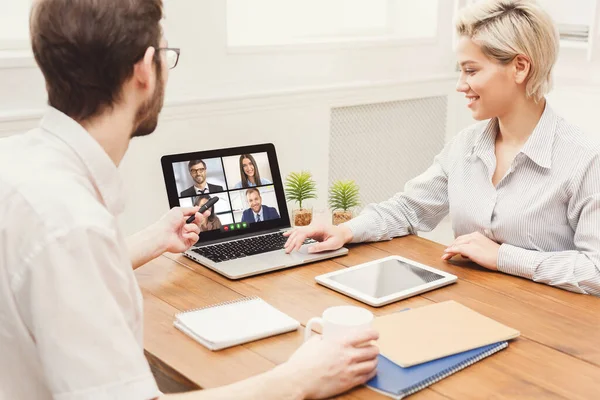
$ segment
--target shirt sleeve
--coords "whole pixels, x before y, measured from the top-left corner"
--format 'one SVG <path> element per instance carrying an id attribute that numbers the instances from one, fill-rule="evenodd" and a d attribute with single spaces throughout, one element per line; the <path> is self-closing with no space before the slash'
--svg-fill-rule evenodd
<path id="1" fill-rule="evenodd" d="M 26 268 L 13 289 L 19 311 L 35 342 L 41 367 L 44 372 L 49 389 L 56 400 L 152 399 L 160 395 L 156 384 L 135 333 L 130 326 L 133 318 L 141 318 L 125 311 L 127 305 L 133 309 L 138 299 L 136 293 L 131 291 L 131 281 L 123 274 L 132 273 L 130 267 L 122 265 L 126 260 L 120 252 L 116 240 L 108 233 L 102 233 L 87 229 L 78 229 L 56 236 L 25 260 Z"/>
<path id="2" fill-rule="evenodd" d="M 369 204 L 360 215 L 344 224 L 353 232 L 353 242 L 358 242 L 388 240 L 397 237 L 415 233 L 419 231 L 431 231 L 449 212 L 448 185 L 448 162 L 456 139 L 447 144 L 443 150 L 434 158 L 434 162 L 425 172 L 406 183 L 404 190 L 388 200 L 377 204 Z"/>
<path id="3" fill-rule="evenodd" d="M 542 252 L 521 248 L 507 244 L 501 244 L 499 251 L 497 264 L 500 271 L 579 293 L 585 293 L 600 296 L 600 158 L 596 153 L 588 162 L 582 162 L 570 185 L 570 197 L 567 209 L 568 219 L 574 230 L 574 250 L 551 252 Z"/>

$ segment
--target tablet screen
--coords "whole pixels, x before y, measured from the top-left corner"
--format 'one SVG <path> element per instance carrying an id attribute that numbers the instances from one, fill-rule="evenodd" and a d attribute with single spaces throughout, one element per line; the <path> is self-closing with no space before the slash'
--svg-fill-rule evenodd
<path id="1" fill-rule="evenodd" d="M 443 276 L 396 259 L 390 259 L 378 264 L 374 264 L 364 267 L 328 277 L 333 281 L 337 282 L 369 296 L 376 298 L 384 297 L 404 290 L 409 289 L 444 278 Z"/>

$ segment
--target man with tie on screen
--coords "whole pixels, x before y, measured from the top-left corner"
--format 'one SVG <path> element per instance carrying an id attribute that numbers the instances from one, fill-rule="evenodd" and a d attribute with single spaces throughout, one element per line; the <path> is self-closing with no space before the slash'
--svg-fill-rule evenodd
<path id="1" fill-rule="evenodd" d="M 279 219 L 280 217 L 276 209 L 262 204 L 262 198 L 258 189 L 254 188 L 246 190 L 246 195 L 250 208 L 244 211 L 242 217 L 242 222 L 252 223 L 265 221 L 275 219 Z"/>
<path id="2" fill-rule="evenodd" d="M 194 181 L 194 185 L 185 190 L 180 193 L 180 197 L 186 197 L 218 192 L 223 192 L 223 187 L 219 185 L 214 185 L 206 182 L 207 171 L 206 164 L 203 160 L 191 160 L 188 165 L 188 169 L 191 176 Z"/>

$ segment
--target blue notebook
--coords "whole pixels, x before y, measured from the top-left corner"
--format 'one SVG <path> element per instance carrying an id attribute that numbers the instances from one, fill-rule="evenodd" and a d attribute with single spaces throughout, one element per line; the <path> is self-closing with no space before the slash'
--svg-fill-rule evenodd
<path id="1" fill-rule="evenodd" d="M 501 342 L 489 345 L 406 368 L 401 367 L 391 361 L 382 355 L 378 355 L 378 360 L 377 375 L 366 383 L 368 387 L 389 397 L 400 399 L 421 390 L 438 381 L 470 365 L 507 347 L 508 342 Z"/>

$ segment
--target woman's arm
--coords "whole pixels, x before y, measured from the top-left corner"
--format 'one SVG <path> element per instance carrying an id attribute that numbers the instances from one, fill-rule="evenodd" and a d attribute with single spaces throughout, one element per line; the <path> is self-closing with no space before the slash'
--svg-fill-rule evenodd
<path id="1" fill-rule="evenodd" d="M 567 216 L 574 231 L 574 238 L 575 250 L 551 252 L 542 252 L 520 248 L 506 244 L 500 246 L 498 257 L 498 270 L 579 293 L 585 293 L 600 296 L 600 156 L 596 155 L 585 162 L 581 162 L 581 166 L 575 174 L 570 186 L 570 197 L 567 212 Z"/>
<path id="2" fill-rule="evenodd" d="M 379 241 L 414 233 L 418 231 L 431 231 L 447 214 L 449 209 L 448 190 L 448 169 L 454 145 L 465 132 L 461 132 L 454 140 L 447 144 L 440 154 L 436 156 L 433 163 L 425 172 L 405 184 L 404 191 L 397 194 L 392 198 L 381 203 L 368 205 L 359 216 L 344 224 L 352 233 L 352 242 Z"/>

